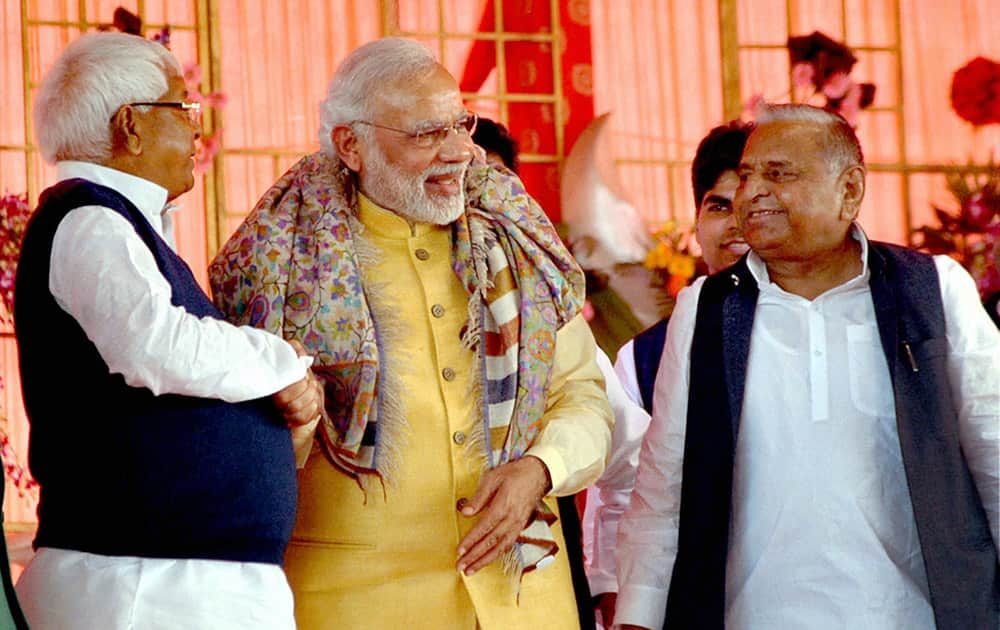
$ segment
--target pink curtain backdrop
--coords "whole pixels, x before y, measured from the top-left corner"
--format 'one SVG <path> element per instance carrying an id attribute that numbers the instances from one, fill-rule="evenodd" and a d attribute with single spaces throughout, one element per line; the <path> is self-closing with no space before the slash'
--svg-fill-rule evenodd
<path id="1" fill-rule="evenodd" d="M 858 129 L 872 170 L 862 220 L 872 236 L 903 243 L 909 228 L 930 220 L 930 203 L 951 204 L 941 174 L 920 172 L 920 165 L 951 165 L 1000 159 L 1000 128 L 974 130 L 951 111 L 948 99 L 951 73 L 977 54 L 1000 61 L 1000 4 L 992 0 L 916 0 L 899 2 L 898 42 L 895 0 L 737 0 L 739 44 L 746 46 L 739 55 L 742 98 L 758 92 L 776 101 L 789 97 L 788 57 L 782 47 L 787 35 L 822 31 L 855 47 L 860 61 L 851 76 L 878 84 L 875 109 L 861 115 Z M 202 280 L 215 237 L 228 235 L 274 179 L 299 157 L 317 148 L 318 106 L 335 67 L 350 50 L 383 34 L 385 3 L 374 0 L 209 0 L 218 39 L 219 86 L 230 98 L 222 112 L 223 146 L 220 162 L 225 182 L 218 235 L 207 234 L 202 184 L 183 198 L 176 235 L 181 253 Z M 589 0 L 589 18 L 594 112 L 612 111 L 610 140 L 620 175 L 637 208 L 653 223 L 672 217 L 689 220 L 693 216 L 688 164 L 700 137 L 724 118 L 718 3 L 681 0 Z M 64 0 L 0 0 L 0 83 L 0 192 L 38 191 L 52 183 L 52 170 L 30 155 L 36 173 L 29 183 L 25 172 L 21 13 L 23 3 L 30 19 L 80 21 L 80 2 Z M 398 29 L 425 34 L 420 39 L 441 57 L 455 76 L 461 77 L 486 0 L 398 0 Z M 23 462 L 27 432 L 21 404 L 13 340 L 2 338 L 3 387 L 0 402 L 8 417 L 7 429 Z M 29 27 L 30 82 L 35 82 L 65 44 L 80 33 L 76 27 L 34 25 Z M 141 3 L 148 24 L 195 25 L 199 0 L 146 0 Z M 182 63 L 208 59 L 193 30 L 174 29 L 173 50 Z M 87 19 L 108 22 L 116 5 L 138 10 L 140 0 L 82 0 Z M 34 507 L 8 486 L 4 506 L 7 521 L 32 522 Z M 484 115 L 498 116 L 496 73 L 487 77 L 472 105 Z M 53 393 L 58 395 L 60 378 L 72 378 L 72 366 L 63 366 L 53 357 Z M 581 1 L 559 0 L 561 9 L 581 11 Z M 909 183 L 909 204 L 904 208 L 904 181 Z M 441 30 L 460 37 L 438 37 Z"/>
<path id="2" fill-rule="evenodd" d="M 854 47 L 858 61 L 851 78 L 877 83 L 878 89 L 873 109 L 862 113 L 857 128 L 871 172 L 861 219 L 870 236 L 905 244 L 909 229 L 932 221 L 931 204 L 954 206 L 941 174 L 902 170 L 898 165 L 956 165 L 1000 159 L 1000 124 L 975 130 L 952 112 L 949 101 L 951 74 L 978 54 L 1000 62 L 1000 3 L 991 0 L 899 1 L 898 39 L 894 0 L 736 0 L 739 45 L 775 47 L 742 49 L 739 56 L 741 93 L 744 100 L 757 92 L 772 101 L 788 101 L 790 84 L 788 58 L 784 45 L 788 34 L 803 35 L 819 30 Z M 672 218 L 693 221 L 689 162 L 701 137 L 711 126 L 724 122 L 722 93 L 718 2 L 691 3 L 684 0 L 638 0 L 626 3 L 609 0 L 591 0 L 593 39 L 595 113 L 612 112 L 611 148 L 619 162 L 619 174 L 641 212 L 654 223 Z M 904 177 L 909 181 L 909 204 L 904 208 Z M 896 108 L 902 111 L 902 132 L 899 127 Z M 898 52 L 863 48 L 898 48 Z"/>

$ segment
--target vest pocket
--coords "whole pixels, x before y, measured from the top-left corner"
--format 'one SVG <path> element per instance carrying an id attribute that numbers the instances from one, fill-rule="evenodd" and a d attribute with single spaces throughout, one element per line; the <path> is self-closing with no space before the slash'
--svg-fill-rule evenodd
<path id="1" fill-rule="evenodd" d="M 894 412 L 893 392 L 887 364 L 877 329 L 874 325 L 860 324 L 846 326 L 850 397 L 855 408 L 867 415 L 878 417 L 892 416 Z"/>

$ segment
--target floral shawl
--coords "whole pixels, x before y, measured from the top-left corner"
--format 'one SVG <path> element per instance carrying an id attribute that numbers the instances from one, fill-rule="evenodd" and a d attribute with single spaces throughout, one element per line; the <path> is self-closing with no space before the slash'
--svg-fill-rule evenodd
<path id="1" fill-rule="evenodd" d="M 390 323 L 375 320 L 361 270 L 366 254 L 352 175 L 336 161 L 319 153 L 307 156 L 285 173 L 267 192 L 209 267 L 215 302 L 231 321 L 263 328 L 289 339 L 298 339 L 316 359 L 313 368 L 325 383 L 328 420 L 321 423 L 316 435 L 331 463 L 353 476 L 373 475 L 392 482 L 394 433 L 405 420 L 405 411 L 386 392 L 391 370 L 380 374 L 380 367 L 391 360 L 383 356 L 380 334 Z M 495 169 L 475 161 L 465 177 L 466 213 L 452 225 L 452 268 L 469 294 L 469 320 L 461 341 L 475 352 L 480 366 L 482 447 L 487 465 L 492 467 L 521 458 L 541 430 L 554 356 L 556 331 L 580 311 L 584 290 L 583 275 L 537 203 L 527 195 L 520 181 L 508 171 Z M 524 531 L 508 564 L 526 572 L 557 550 L 548 526 L 555 518 L 540 501 L 535 517 Z"/>

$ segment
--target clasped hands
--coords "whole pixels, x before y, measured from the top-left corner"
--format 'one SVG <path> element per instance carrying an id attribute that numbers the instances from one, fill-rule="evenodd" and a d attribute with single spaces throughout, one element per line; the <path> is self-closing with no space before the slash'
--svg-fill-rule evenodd
<path id="1" fill-rule="evenodd" d="M 479 520 L 459 543 L 457 570 L 469 576 L 491 563 L 500 555 L 511 548 L 528 522 L 539 501 L 552 488 L 547 467 L 538 457 L 526 456 L 487 471 L 481 478 L 478 489 L 472 498 L 459 504 L 459 510 L 463 517 L 479 516 Z"/>
<path id="2" fill-rule="evenodd" d="M 291 430 L 293 444 L 296 455 L 296 461 L 301 464 L 311 448 L 313 435 L 319 422 L 325 415 L 323 386 L 311 369 L 307 369 L 305 377 L 272 395 L 272 400 Z M 303 346 L 296 340 L 287 341 L 295 350 L 299 357 L 308 354 Z"/>

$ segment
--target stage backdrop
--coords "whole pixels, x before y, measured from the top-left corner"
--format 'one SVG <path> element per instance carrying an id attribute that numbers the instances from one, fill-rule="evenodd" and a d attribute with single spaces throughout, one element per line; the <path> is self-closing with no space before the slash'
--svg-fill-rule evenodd
<path id="1" fill-rule="evenodd" d="M 971 161 L 982 165 L 997 151 L 1000 135 L 995 127 L 975 131 L 951 111 L 948 98 L 951 73 L 978 54 L 1000 61 L 1000 4 L 992 0 L 716 0 L 315 0 L 0 0 L 0 192 L 27 192 L 33 205 L 39 191 L 52 183 L 52 169 L 42 164 L 35 150 L 29 115 L 34 87 L 59 50 L 80 33 L 109 25 L 119 4 L 142 17 L 147 37 L 171 25 L 171 48 L 183 64 L 198 64 L 202 93 L 223 93 L 206 117 L 206 131 L 218 150 L 194 190 L 185 197 L 176 233 L 180 251 L 203 282 L 208 259 L 277 176 L 302 155 L 317 149 L 318 106 L 334 68 L 351 49 L 386 33 L 417 38 L 435 52 L 462 83 L 470 108 L 509 124 L 522 144 L 530 188 L 558 218 L 558 168 L 576 135 L 594 113 L 612 112 L 610 144 L 620 176 L 637 209 L 654 224 L 672 217 L 689 221 L 694 214 L 689 187 L 689 162 L 698 141 L 709 127 L 741 114 L 743 103 L 757 93 L 770 100 L 787 100 L 793 89 L 785 38 L 818 30 L 849 45 L 860 60 L 850 76 L 878 86 L 873 107 L 861 113 L 857 125 L 872 173 L 861 219 L 874 237 L 906 243 L 910 229 L 932 220 L 931 204 L 951 205 L 942 173 Z M 8 335 L 0 339 L 3 384 L 0 405 L 14 452 L 23 465 L 27 432 L 20 401 L 14 343 Z M 8 485 L 4 509 L 8 522 L 32 522 L 34 502 Z M 74 369 L 53 356 L 53 395 Z M 82 407 L 79 421 L 100 421 L 101 410 Z M 94 492 L 101 492 L 101 479 L 94 479 Z"/>

